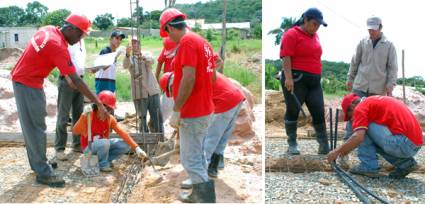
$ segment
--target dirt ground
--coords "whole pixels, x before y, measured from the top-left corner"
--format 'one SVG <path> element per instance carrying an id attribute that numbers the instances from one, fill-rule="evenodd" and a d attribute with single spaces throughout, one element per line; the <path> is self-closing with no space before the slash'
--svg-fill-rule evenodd
<path id="1" fill-rule="evenodd" d="M 54 171 L 65 178 L 66 184 L 65 188 L 51 188 L 35 183 L 35 175 L 30 168 L 27 158 L 26 151 L 22 144 L 0 144 L 0 182 L 0 202 L 96 202 L 111 202 L 113 197 L 117 192 L 120 184 L 130 163 L 126 154 L 114 163 L 114 169 L 112 173 L 103 173 L 96 177 L 85 177 L 80 170 L 79 158 L 81 154 L 66 151 L 71 156 L 68 161 L 58 163 L 58 168 Z M 229 202 L 233 203 L 248 202 L 258 203 L 262 201 L 264 192 L 262 174 L 262 136 L 264 132 L 264 110 L 260 105 L 256 105 L 254 109 L 256 120 L 254 125 L 257 136 L 243 144 L 229 146 L 225 152 L 225 169 L 220 171 L 219 176 L 216 180 L 216 196 L 218 202 Z M 162 182 L 152 187 L 146 187 L 143 179 L 133 190 L 128 198 L 128 202 L 178 202 L 177 198 L 180 192 L 179 183 L 188 177 L 179 162 L 177 154 L 165 168 L 158 168 L 164 178 Z M 54 150 L 50 143 L 47 152 L 47 158 L 53 158 Z M 144 170 L 144 175 L 148 175 L 153 170 L 148 165 Z"/>

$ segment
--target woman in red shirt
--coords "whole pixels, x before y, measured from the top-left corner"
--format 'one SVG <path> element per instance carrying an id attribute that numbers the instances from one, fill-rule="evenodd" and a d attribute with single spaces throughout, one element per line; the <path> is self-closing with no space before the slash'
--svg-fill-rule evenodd
<path id="1" fill-rule="evenodd" d="M 322 67 L 321 60 L 322 50 L 317 33 L 316 33 L 321 25 L 327 26 L 323 19 L 321 11 L 315 8 L 309 8 L 295 24 L 292 28 L 285 32 L 282 38 L 280 53 L 280 57 L 282 60 L 282 68 L 283 73 L 280 78 L 286 105 L 285 122 L 285 127 L 288 138 L 288 153 L 293 155 L 300 154 L 297 145 L 296 137 L 297 123 L 300 107 L 298 107 L 296 99 L 298 99 L 301 105 L 305 102 L 313 118 L 313 124 L 319 144 L 319 154 L 327 154 L 329 149 L 324 116 L 324 107 L 323 92 L 320 84 Z"/>

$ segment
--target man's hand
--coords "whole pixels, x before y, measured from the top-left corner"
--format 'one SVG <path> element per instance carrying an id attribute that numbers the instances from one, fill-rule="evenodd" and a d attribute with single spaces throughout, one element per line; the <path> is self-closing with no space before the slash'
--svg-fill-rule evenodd
<path id="1" fill-rule="evenodd" d="M 98 118 L 103 121 L 107 118 L 108 114 L 107 110 L 104 106 L 103 104 L 97 104 L 98 109 L 97 114 Z"/>
<path id="2" fill-rule="evenodd" d="M 127 57 L 131 56 L 132 48 L 129 44 L 126 48 L 126 55 Z"/>
<path id="3" fill-rule="evenodd" d="M 180 121 L 180 114 L 181 113 L 177 112 L 174 111 L 169 121 L 170 126 L 176 129 L 180 128 L 179 127 Z"/>
<path id="4" fill-rule="evenodd" d="M 93 104 L 87 104 L 89 105 L 85 105 L 83 110 L 83 114 L 86 115 L 89 113 L 93 112 L 92 105 Z"/>
<path id="5" fill-rule="evenodd" d="M 392 96 L 392 92 L 394 87 L 392 86 L 387 86 L 385 89 L 385 94 L 388 96 Z"/>
<path id="6" fill-rule="evenodd" d="M 294 87 L 294 83 L 292 78 L 285 78 L 285 86 L 286 88 L 289 92 L 293 93 Z"/>
<path id="7" fill-rule="evenodd" d="M 352 90 L 352 82 L 346 82 L 346 88 L 350 93 Z"/>
<path id="8" fill-rule="evenodd" d="M 65 78 L 69 86 L 73 89 L 77 89 L 76 85 L 75 85 L 69 77 L 69 76 L 66 75 Z"/>
<path id="9" fill-rule="evenodd" d="M 141 159 L 148 157 L 147 156 L 147 155 L 139 146 L 135 149 L 137 157 Z"/>
<path id="10" fill-rule="evenodd" d="M 334 150 L 328 153 L 327 158 L 327 160 L 330 164 L 336 160 L 340 154 L 337 150 L 337 149 Z"/>

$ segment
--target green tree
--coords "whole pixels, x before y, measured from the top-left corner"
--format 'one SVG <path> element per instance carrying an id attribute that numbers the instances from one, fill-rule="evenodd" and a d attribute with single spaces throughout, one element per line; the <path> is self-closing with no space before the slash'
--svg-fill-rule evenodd
<path id="1" fill-rule="evenodd" d="M 145 15 L 143 11 L 143 7 L 139 7 L 135 8 L 135 10 L 133 14 L 133 18 L 134 16 L 140 24 L 142 24 L 145 18 Z"/>
<path id="2" fill-rule="evenodd" d="M 70 15 L 71 13 L 69 10 L 65 9 L 60 9 L 48 13 L 42 18 L 41 23 L 43 25 L 50 25 L 61 26 L 64 24 L 66 17 Z"/>
<path id="3" fill-rule="evenodd" d="M 117 27 L 129 27 L 135 24 L 133 23 L 132 23 L 130 18 L 119 18 L 121 19 L 117 19 Z"/>
<path id="4" fill-rule="evenodd" d="M 25 15 L 25 11 L 21 8 L 16 6 L 8 6 L 10 7 L 6 7 L 0 8 L 0 27 L 5 26 L 17 26 L 21 25 L 22 19 Z"/>
<path id="5" fill-rule="evenodd" d="M 96 27 L 102 30 L 106 30 L 114 25 L 113 22 L 114 17 L 109 13 L 104 13 L 106 14 L 97 15 L 93 23 Z"/>
<path id="6" fill-rule="evenodd" d="M 37 1 L 35 1 L 27 4 L 27 8 L 25 10 L 26 14 L 25 15 L 23 19 L 22 17 L 22 23 L 28 25 L 40 25 L 42 17 L 47 14 L 48 9 L 49 8 Z"/>
<path id="7" fill-rule="evenodd" d="M 151 18 L 151 20 L 158 21 L 159 21 L 160 16 L 162 12 L 163 11 L 158 10 L 154 10 L 150 12 Z"/>
<path id="8" fill-rule="evenodd" d="M 282 17 L 282 22 L 279 28 L 274 29 L 268 32 L 269 35 L 276 35 L 275 38 L 275 45 L 279 45 L 281 41 L 282 36 L 288 29 L 292 27 L 292 25 L 296 23 L 297 20 L 296 19 L 291 17 L 289 18 L 284 17 L 283 19 Z"/>
<path id="9" fill-rule="evenodd" d="M 254 26 L 253 33 L 254 38 L 258 39 L 262 39 L 262 24 L 260 23 L 258 24 L 257 24 Z"/>

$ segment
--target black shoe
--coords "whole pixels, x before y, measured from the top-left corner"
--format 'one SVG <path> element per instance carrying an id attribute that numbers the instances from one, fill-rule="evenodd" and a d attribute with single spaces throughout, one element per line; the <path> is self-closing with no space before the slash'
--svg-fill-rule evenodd
<path id="1" fill-rule="evenodd" d="M 401 169 L 402 168 L 397 168 L 387 176 L 390 178 L 395 179 L 400 179 L 404 178 L 409 174 L 417 169 L 418 169 L 419 166 L 418 166 L 416 161 L 413 160 L 409 166 L 405 168 Z"/>
<path id="2" fill-rule="evenodd" d="M 216 202 L 215 191 L 214 182 L 215 181 L 211 180 L 210 181 L 202 183 L 195 184 L 191 184 L 193 189 L 191 194 L 185 192 L 180 194 L 179 199 L 180 201 L 188 203 L 214 203 Z"/>
<path id="3" fill-rule="evenodd" d="M 221 153 L 219 156 L 220 156 L 219 161 L 218 167 L 216 167 L 220 170 L 224 169 L 224 165 L 225 167 L 224 162 L 224 157 Z"/>
<path id="4" fill-rule="evenodd" d="M 329 145 L 328 138 L 326 130 L 326 126 L 325 123 L 321 123 L 323 124 L 315 124 L 313 125 L 316 133 L 316 138 L 319 144 L 318 154 L 325 155 L 329 153 Z"/>
<path id="5" fill-rule="evenodd" d="M 213 153 L 211 157 L 210 163 L 208 167 L 208 175 L 211 177 L 216 178 L 218 175 L 218 169 L 217 169 L 220 157 L 220 155 Z"/>
<path id="6" fill-rule="evenodd" d="M 47 176 L 43 176 L 37 175 L 36 178 L 36 182 L 40 184 L 48 185 L 50 187 L 59 187 L 61 188 L 65 186 L 65 181 L 60 177 L 55 175 Z"/>

